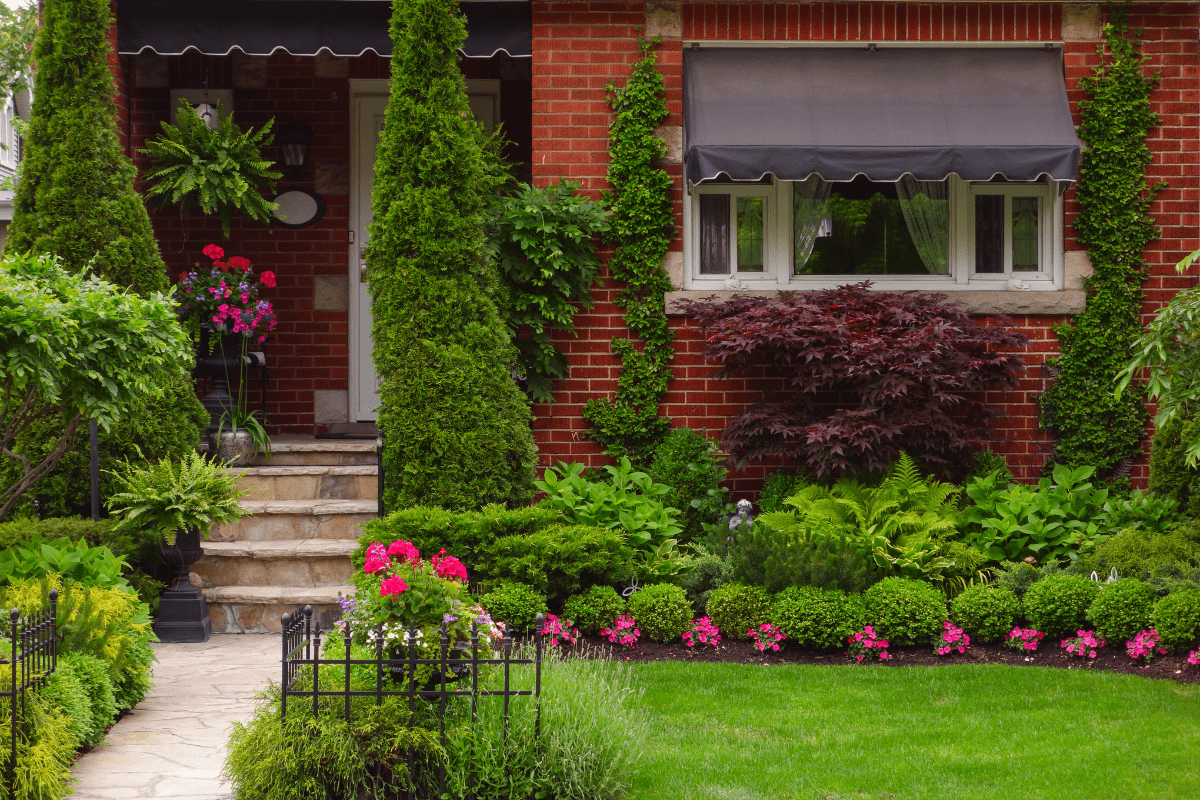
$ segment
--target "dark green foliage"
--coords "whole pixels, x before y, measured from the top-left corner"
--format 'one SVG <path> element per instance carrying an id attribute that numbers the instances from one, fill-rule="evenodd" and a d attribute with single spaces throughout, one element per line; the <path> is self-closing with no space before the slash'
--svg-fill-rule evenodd
<path id="1" fill-rule="evenodd" d="M 691 545 L 691 552 L 682 557 L 684 569 L 673 578 L 672 582 L 684 589 L 692 603 L 695 616 L 703 616 L 711 592 L 725 583 L 733 579 L 733 569 L 728 559 L 719 556 L 700 545 Z"/>
<path id="2" fill-rule="evenodd" d="M 717 443 L 698 432 L 686 427 L 675 428 L 654 453 L 654 458 L 648 470 L 655 482 L 671 487 L 671 491 L 660 498 L 665 505 L 679 509 L 684 530 L 680 537 L 683 542 L 699 539 L 705 534 L 705 526 L 724 525 L 727 515 L 734 510 L 728 499 L 728 490 L 720 485 L 728 473 L 717 455 Z"/>
<path id="3" fill-rule="evenodd" d="M 1014 481 L 1013 476 L 1004 457 L 990 450 L 979 450 L 974 455 L 971 469 L 961 482 L 965 485 L 977 478 L 986 476 L 999 471 L 998 485 L 1003 486 Z M 961 499 L 965 501 L 965 496 Z"/>
<path id="4" fill-rule="evenodd" d="M 1086 613 L 1087 620 L 1094 624 L 1096 635 L 1115 644 L 1131 640 L 1139 631 L 1150 629 L 1150 617 L 1158 599 L 1150 585 L 1133 578 L 1125 578 L 1102 586 Z"/>
<path id="5" fill-rule="evenodd" d="M 980 585 L 967 588 L 950 603 L 951 616 L 973 639 L 983 643 L 997 642 L 1010 631 L 1021 614 L 1021 602 L 1011 589 L 993 585 Z"/>
<path id="6" fill-rule="evenodd" d="M 73 542 L 67 539 L 48 541 L 35 538 L 0 551 L 0 585 L 31 579 L 35 580 L 52 575 L 90 587 L 129 589 L 129 585 L 122 573 L 129 567 L 124 560 L 116 557 L 105 546 L 91 547 L 84 542 Z"/>
<path id="7" fill-rule="evenodd" d="M 516 633 L 526 633 L 534 627 L 536 614 L 544 614 L 548 611 L 546 597 L 531 587 L 520 583 L 510 583 L 498 587 L 483 597 L 480 602 L 487 609 L 494 620 L 506 623 L 508 629 Z"/>
<path id="8" fill-rule="evenodd" d="M 344 798 L 378 799 L 404 796 L 409 787 L 407 760 L 409 748 L 414 747 L 422 760 L 437 747 L 431 734 L 425 729 L 409 726 L 410 712 L 405 698 L 386 698 L 378 708 L 370 698 L 354 698 L 350 722 L 344 721 L 341 700 L 323 699 L 314 718 L 311 704 L 289 703 L 287 719 L 280 719 L 278 686 L 273 686 L 260 697 L 260 704 L 248 724 L 234 723 L 225 768 L 237 797 L 246 800 L 329 800 Z"/>
<path id="9" fill-rule="evenodd" d="M 985 573 L 985 568 L 991 561 L 986 555 L 960 541 L 948 540 L 940 543 L 940 555 L 954 563 L 942 572 L 944 589 L 948 594 L 966 588 L 974 582 L 982 580 Z"/>
<path id="10" fill-rule="evenodd" d="M 1030 563 L 1004 561 L 994 570 L 995 582 L 996 586 L 1009 589 L 1020 599 L 1024 596 L 1029 587 L 1046 576 L 1047 572 Z"/>
<path id="11" fill-rule="evenodd" d="M 632 339 L 614 338 L 613 351 L 623 362 L 615 397 L 588 401 L 583 417 L 591 426 L 588 433 L 614 456 L 626 455 L 636 462 L 645 462 L 670 429 L 670 420 L 657 414 L 671 376 L 668 365 L 674 354 L 673 337 L 665 314 L 664 293 L 672 288 L 661 262 L 677 232 L 671 197 L 673 180 L 656 162 L 666 154 L 666 146 L 654 131 L 667 116 L 662 76 L 655 67 L 654 40 L 638 40 L 641 56 L 624 88 L 606 87 L 615 117 L 610 127 L 608 182 L 613 188 L 606 198 L 612 209 L 611 229 L 605 240 L 616 245 L 607 265 L 613 277 L 625 285 L 616 298 L 616 304 L 626 310 L 626 325 L 643 343 L 639 349 Z"/>
<path id="12" fill-rule="evenodd" d="M 1193 537 L 1198 530 L 1193 522 L 1177 527 L 1169 533 L 1151 533 L 1136 527 L 1127 528 L 1097 547 L 1091 560 L 1092 568 L 1105 574 L 1114 567 L 1120 577 L 1138 577 L 1145 573 L 1152 572 L 1167 564 L 1178 564 L 1191 567 L 1200 566 L 1200 541 Z"/>
<path id="13" fill-rule="evenodd" d="M 608 529 L 578 525 L 554 525 L 525 536 L 511 536 L 498 539 L 489 550 L 489 557 L 474 570 L 474 579 L 526 583 L 546 594 L 557 608 L 571 595 L 592 584 L 615 584 L 628 581 L 633 573 L 632 564 L 633 550 L 626 545 L 624 533 Z"/>
<path id="14" fill-rule="evenodd" d="M 146 694 L 153 688 L 152 665 L 156 660 L 154 652 L 150 646 L 153 635 L 148 628 L 136 635 L 134 643 L 128 648 L 128 655 L 116 672 L 114 683 L 114 700 L 118 709 L 132 709 L 143 700 Z"/>
<path id="15" fill-rule="evenodd" d="M 945 597 L 930 585 L 920 581 L 893 577 L 881 581 L 868 589 L 863 595 L 866 623 L 874 626 L 882 637 L 895 645 L 907 645 L 926 644 L 933 641 L 940 631 L 947 617 Z"/>
<path id="16" fill-rule="evenodd" d="M 81 652 L 67 652 L 59 657 L 60 663 L 69 664 L 74 671 L 87 696 L 91 713 L 91 718 L 83 741 L 87 746 L 95 747 L 103 741 L 106 729 L 113 723 L 117 709 L 112 682 L 106 664 L 95 656 Z"/>
<path id="17" fill-rule="evenodd" d="M 75 748 L 82 746 L 92 732 L 92 714 L 91 699 L 72 663 L 60 658 L 55 671 L 46 680 L 40 692 L 42 698 L 49 706 L 57 708 L 68 719 Z"/>
<path id="18" fill-rule="evenodd" d="M 801 646 L 821 649 L 834 647 L 844 644 L 847 637 L 864 627 L 864 605 L 861 597 L 836 590 L 824 590 L 813 587 L 790 587 L 776 595 L 772 603 L 770 621 L 782 631 L 792 641 Z"/>
<path id="19" fill-rule="evenodd" d="M 654 584 L 643 588 L 632 595 L 627 602 L 627 613 L 636 620 L 642 632 L 652 640 L 660 642 L 669 642 L 679 638 L 686 630 L 692 618 L 692 607 L 683 589 L 673 584 Z"/>
<path id="20" fill-rule="evenodd" d="M 779 469 L 770 473 L 765 480 L 759 497 L 758 506 L 760 513 L 768 513 L 786 510 L 783 501 L 805 485 L 807 481 L 806 476 L 801 473 Z"/>
<path id="21" fill-rule="evenodd" d="M 1200 589 L 1191 589 L 1172 593 L 1157 601 L 1151 614 L 1151 625 L 1159 634 L 1161 644 L 1171 652 L 1181 652 L 1187 650 L 1200 641 Z"/>
<path id="22" fill-rule="evenodd" d="M 1156 431 L 1152 440 L 1150 464 L 1149 490 L 1156 495 L 1176 500 L 1190 517 L 1200 516 L 1200 470 L 1189 468 L 1186 463 L 1187 447 L 1200 433 L 1200 421 L 1189 418 L 1175 417 Z"/>
<path id="23" fill-rule="evenodd" d="M 853 593 L 860 592 L 881 576 L 881 570 L 872 558 L 868 542 L 849 534 L 809 529 L 797 533 L 781 531 L 760 520 L 750 527 L 744 526 L 735 532 L 727 546 L 729 559 L 736 580 L 763 586 L 772 593 L 790 586 L 814 586 L 820 588 L 834 588 Z"/>
<path id="24" fill-rule="evenodd" d="M 456 52 L 466 36 L 462 15 L 452 0 L 396 0 L 390 30 L 394 45 L 386 123 L 376 155 L 367 279 L 372 299 L 374 363 L 382 382 L 379 427 L 384 437 L 385 503 L 389 509 L 424 504 L 459 510 L 477 509 L 490 503 L 524 504 L 531 495 L 535 457 L 529 406 L 510 376 L 516 355 L 491 295 L 496 285 L 495 270 L 483 247 L 483 212 L 489 184 L 481 149 L 482 134 L 470 114 Z"/>
<path id="25" fill-rule="evenodd" d="M 614 622 L 625 610 L 625 601 L 611 586 L 593 585 L 586 592 L 570 597 L 563 607 L 563 617 L 568 619 L 585 634 L 594 634 L 604 628 L 611 628 Z"/>
<path id="26" fill-rule="evenodd" d="M 500 308 L 518 351 L 518 370 L 526 379 L 526 391 L 536 402 L 551 403 L 554 383 L 566 375 L 569 366 L 565 355 L 551 340 L 556 331 L 575 335 L 573 317 L 578 309 L 593 307 L 590 291 L 602 263 L 596 253 L 595 237 L 608 231 L 607 214 L 602 205 L 575 194 L 580 184 L 561 181 L 544 188 L 521 184 L 511 193 L 494 197 L 490 210 L 490 245 L 495 251 L 500 277 L 508 291 Z"/>
<path id="27" fill-rule="evenodd" d="M 1042 425 L 1058 435 L 1054 460 L 1073 466 L 1092 465 L 1102 474 L 1138 454 L 1147 416 L 1143 400 L 1144 389 L 1136 385 L 1115 398 L 1114 384 L 1130 355 L 1130 345 L 1143 331 L 1141 322 L 1142 284 L 1148 274 L 1141 252 L 1159 233 L 1148 211 L 1157 187 L 1146 187 L 1146 168 L 1153 158 L 1146 142 L 1148 132 L 1159 123 L 1148 99 L 1158 79 L 1144 77 L 1138 43 L 1129 37 L 1125 12 L 1118 8 L 1104 29 L 1105 44 L 1098 49 L 1109 56 L 1079 86 L 1089 97 L 1081 102 L 1079 135 L 1086 143 L 1075 193 L 1081 211 L 1072 224 L 1078 242 L 1087 249 L 1094 272 L 1086 281 L 1088 297 L 1085 311 L 1057 329 L 1062 356 L 1046 362 L 1058 370 L 1057 380 L 1040 399 Z"/>
<path id="28" fill-rule="evenodd" d="M 1077 630 L 1086 627 L 1086 613 L 1100 590 L 1100 584 L 1081 576 L 1061 574 L 1052 574 L 1032 584 L 1025 593 L 1023 599 L 1024 616 L 1030 625 L 1053 639 L 1075 634 Z"/>
<path id="29" fill-rule="evenodd" d="M 711 592 L 706 607 L 706 612 L 711 621 L 719 627 L 723 636 L 733 639 L 748 639 L 750 630 L 770 621 L 771 609 L 768 594 L 760 586 L 737 583 L 726 583 Z"/>

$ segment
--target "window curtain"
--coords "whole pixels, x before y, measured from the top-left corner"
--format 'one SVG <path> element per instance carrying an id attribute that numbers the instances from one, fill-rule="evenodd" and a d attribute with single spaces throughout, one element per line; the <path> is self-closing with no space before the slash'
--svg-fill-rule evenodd
<path id="1" fill-rule="evenodd" d="M 910 174 L 904 174 L 897 183 L 897 191 L 902 212 L 912 239 L 928 273 L 940 275 L 948 275 L 949 225 L 949 181 L 918 181 Z"/>
<path id="2" fill-rule="evenodd" d="M 793 183 L 793 213 L 794 260 L 793 273 L 799 274 L 811 255 L 822 221 L 825 217 L 827 201 L 830 194 L 830 184 L 818 175 L 811 175 L 806 180 Z"/>

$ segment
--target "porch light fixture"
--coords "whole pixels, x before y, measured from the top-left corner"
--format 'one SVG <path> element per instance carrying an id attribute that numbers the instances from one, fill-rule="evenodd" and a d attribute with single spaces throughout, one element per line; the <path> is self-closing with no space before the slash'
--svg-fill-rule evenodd
<path id="1" fill-rule="evenodd" d="M 218 128 L 219 121 L 218 106 L 206 102 L 195 105 L 195 112 L 206 124 L 209 129 L 214 131 Z"/>
<path id="2" fill-rule="evenodd" d="M 303 168 L 305 164 L 307 147 L 311 142 L 313 136 L 311 128 L 307 125 L 300 123 L 292 123 L 280 126 L 279 142 L 282 148 L 284 163 L 287 168 L 293 170 Z"/>

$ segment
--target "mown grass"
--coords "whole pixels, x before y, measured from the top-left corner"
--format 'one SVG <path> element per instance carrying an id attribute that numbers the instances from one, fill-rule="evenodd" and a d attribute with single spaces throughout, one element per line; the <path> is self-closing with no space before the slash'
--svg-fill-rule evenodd
<path id="1" fill-rule="evenodd" d="M 644 687 L 651 734 L 633 796 L 639 800 L 767 800 L 901 798 L 1102 800 L 1200 798 L 1200 687 L 1101 672 L 988 665 L 907 668 L 780 666 L 663 662 L 634 666 L 634 684 Z"/>

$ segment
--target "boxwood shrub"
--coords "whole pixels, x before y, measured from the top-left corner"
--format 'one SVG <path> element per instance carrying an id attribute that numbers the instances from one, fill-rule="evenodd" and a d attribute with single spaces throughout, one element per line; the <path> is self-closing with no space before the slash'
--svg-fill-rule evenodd
<path id="1" fill-rule="evenodd" d="M 1150 586 L 1138 579 L 1126 578 L 1102 586 L 1086 613 L 1086 618 L 1094 625 L 1097 636 L 1117 644 L 1133 639 L 1138 632 L 1150 628 L 1150 620 L 1157 598 Z"/>
<path id="2" fill-rule="evenodd" d="M 1032 626 L 1053 639 L 1073 634 L 1087 625 L 1086 612 L 1101 589 L 1099 584 L 1081 576 L 1061 574 L 1053 574 L 1033 583 L 1025 593 L 1023 600 L 1025 617 Z"/>
<path id="3" fill-rule="evenodd" d="M 630 597 L 627 604 L 628 612 L 637 622 L 641 630 L 653 641 L 668 642 L 680 637 L 687 628 L 691 618 L 692 607 L 684 590 L 672 584 L 656 584 L 645 587 Z"/>
<path id="4" fill-rule="evenodd" d="M 1159 600 L 1151 613 L 1151 624 L 1160 634 L 1160 643 L 1171 652 L 1185 651 L 1200 640 L 1200 590 L 1183 590 L 1169 595 Z"/>
<path id="5" fill-rule="evenodd" d="M 1014 627 L 1014 623 L 1021 613 L 1021 604 L 1015 593 L 1009 589 L 992 585 L 981 585 L 968 588 L 956 597 L 951 604 L 951 616 L 973 639 L 983 643 L 997 642 Z"/>
<path id="6" fill-rule="evenodd" d="M 935 638 L 947 617 L 945 597 L 928 583 L 896 577 L 885 579 L 871 587 L 864 593 L 866 623 L 872 624 L 883 638 L 896 645 L 927 644 Z"/>
<path id="7" fill-rule="evenodd" d="M 748 631 L 770 620 L 771 613 L 770 600 L 765 590 L 760 587 L 737 583 L 726 583 L 712 591 L 706 606 L 706 612 L 711 621 L 720 628 L 723 637 L 735 639 L 749 639 Z"/>
<path id="8" fill-rule="evenodd" d="M 508 630 L 518 633 L 525 633 L 533 628 L 537 614 L 548 612 L 546 597 L 528 585 L 517 583 L 501 585 L 482 598 L 482 604 L 494 620 L 505 622 Z"/>
<path id="9" fill-rule="evenodd" d="M 815 587 L 789 587 L 775 596 L 771 609 L 771 622 L 786 634 L 789 639 L 798 645 L 819 648 L 831 648 L 845 643 L 847 637 L 856 631 L 861 630 L 864 624 L 864 609 L 861 597 L 847 594 L 838 590 L 819 589 Z"/>
<path id="10" fill-rule="evenodd" d="M 626 603 L 623 598 L 610 586 L 594 585 L 582 594 L 576 595 L 568 599 L 564 606 L 563 616 L 569 620 L 585 634 L 594 634 L 605 628 L 611 627 L 618 616 L 624 612 Z"/>

